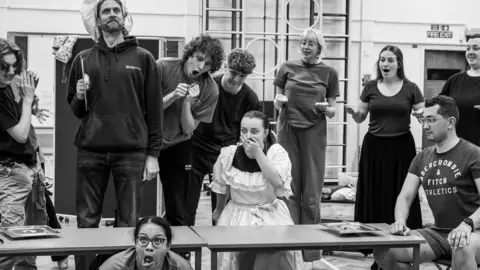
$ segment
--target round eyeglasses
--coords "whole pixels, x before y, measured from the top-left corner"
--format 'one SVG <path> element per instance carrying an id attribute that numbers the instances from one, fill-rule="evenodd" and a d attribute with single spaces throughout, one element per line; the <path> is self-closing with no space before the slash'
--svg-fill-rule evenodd
<path id="1" fill-rule="evenodd" d="M 422 117 L 417 119 L 422 126 L 426 124 L 430 126 L 431 125 L 433 124 L 438 120 L 434 118 L 426 118 Z"/>
<path id="2" fill-rule="evenodd" d="M 151 242 L 154 248 L 160 248 L 164 246 L 166 242 L 166 239 L 164 238 L 156 237 L 152 239 L 149 238 L 145 236 L 138 236 L 137 239 L 137 244 L 143 247 L 145 247 Z"/>

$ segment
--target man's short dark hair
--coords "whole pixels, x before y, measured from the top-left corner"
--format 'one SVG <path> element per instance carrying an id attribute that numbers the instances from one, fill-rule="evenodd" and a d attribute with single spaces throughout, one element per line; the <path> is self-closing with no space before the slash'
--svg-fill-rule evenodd
<path id="1" fill-rule="evenodd" d="M 447 118 L 454 117 L 456 120 L 456 125 L 459 121 L 459 111 L 456 102 L 453 98 L 443 95 L 440 95 L 430 98 L 425 101 L 425 108 L 432 107 L 438 104 L 439 108 L 437 112 L 437 113 L 441 115 L 442 117 Z"/>
<path id="2" fill-rule="evenodd" d="M 0 61 L 3 61 L 3 56 L 9 54 L 14 54 L 17 60 L 15 64 L 14 63 L 15 70 L 15 74 L 18 75 L 26 68 L 26 64 L 24 58 L 23 53 L 19 46 L 12 41 L 8 39 L 0 38 Z"/>
<path id="3" fill-rule="evenodd" d="M 480 38 L 480 33 L 478 34 L 468 35 L 467 34 L 466 39 L 467 43 L 470 39 Z"/>
<path id="4" fill-rule="evenodd" d="M 204 53 L 206 57 L 210 58 L 211 67 L 210 71 L 213 73 L 220 69 L 222 63 L 225 57 L 223 46 L 220 40 L 207 34 L 201 34 L 193 39 L 187 44 L 185 46 L 183 52 L 183 56 L 181 62 L 182 66 L 191 56 L 193 56 L 195 52 L 199 52 Z"/>
<path id="5" fill-rule="evenodd" d="M 227 60 L 227 66 L 231 69 L 238 71 L 244 74 L 252 74 L 254 69 L 255 69 L 256 65 L 254 56 L 247 50 L 245 49 L 236 48 L 231 51 L 228 55 Z"/>

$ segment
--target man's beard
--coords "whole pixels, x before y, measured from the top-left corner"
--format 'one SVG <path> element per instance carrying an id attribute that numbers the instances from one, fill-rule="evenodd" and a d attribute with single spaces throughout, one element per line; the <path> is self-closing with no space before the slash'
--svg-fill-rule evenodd
<path id="1" fill-rule="evenodd" d="M 99 27 L 101 30 L 110 34 L 113 34 L 121 32 L 124 27 L 124 24 L 122 24 L 115 20 L 109 20 L 108 22 L 99 24 Z M 109 24 L 112 22 L 115 21 L 118 23 L 111 25 Z"/>

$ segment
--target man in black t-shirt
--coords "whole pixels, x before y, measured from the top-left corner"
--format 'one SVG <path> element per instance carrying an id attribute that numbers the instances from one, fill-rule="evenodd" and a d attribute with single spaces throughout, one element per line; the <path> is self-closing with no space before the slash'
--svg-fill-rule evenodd
<path id="1" fill-rule="evenodd" d="M 428 242 L 420 246 L 420 262 L 426 262 L 438 259 L 452 259 L 453 269 L 476 269 L 480 261 L 480 232 L 476 229 L 480 228 L 480 148 L 473 144 L 457 136 L 455 128 L 459 118 L 458 109 L 454 99 L 441 95 L 426 100 L 423 117 L 419 118 L 426 132 L 427 138 L 436 144 L 425 149 L 416 156 L 412 162 L 406 179 L 401 192 L 397 199 L 395 210 L 395 223 L 391 224 L 390 233 L 400 235 L 414 234 L 423 238 Z M 410 231 L 405 222 L 408 216 L 410 206 L 418 191 L 420 184 L 424 188 L 428 202 L 434 216 L 435 224 L 422 229 Z M 408 248 L 399 248 L 395 249 L 378 249 L 374 251 L 375 259 L 383 269 L 409 269 L 409 265 L 413 260 L 412 250 Z"/>
<path id="2" fill-rule="evenodd" d="M 45 209 L 44 180 L 44 174 L 37 160 L 37 154 L 29 138 L 31 128 L 32 105 L 35 99 L 35 76 L 33 72 L 24 71 L 24 61 L 23 54 L 19 47 L 11 41 L 0 38 L 0 201 L 1 227 L 29 225 L 46 225 L 47 217 Z M 0 257 L 0 269 L 12 269 L 15 265 L 19 268 L 26 269 L 36 269 L 34 256 L 9 257 Z M 17 86 L 19 93 L 18 101 L 11 86 L 13 80 L 16 75 L 20 75 L 20 82 Z"/>
<path id="3" fill-rule="evenodd" d="M 240 122 L 244 114 L 249 111 L 259 109 L 259 101 L 256 93 L 244 82 L 253 71 L 256 65 L 254 56 L 245 49 L 234 49 L 228 54 L 225 66 L 225 73 L 214 77 L 214 80 L 217 84 L 219 88 L 219 96 L 211 123 L 200 123 L 193 135 L 192 140 L 192 178 L 189 184 L 187 197 L 185 205 L 186 209 L 185 219 L 188 225 L 193 226 L 200 196 L 203 180 L 206 174 L 211 174 L 214 165 L 220 153 L 221 148 L 238 143 L 240 131 Z M 212 213 L 216 206 L 215 194 L 211 192 Z"/>

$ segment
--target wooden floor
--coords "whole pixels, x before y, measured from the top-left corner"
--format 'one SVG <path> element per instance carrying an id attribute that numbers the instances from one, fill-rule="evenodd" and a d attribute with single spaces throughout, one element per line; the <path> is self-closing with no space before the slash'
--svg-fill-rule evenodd
<path id="1" fill-rule="evenodd" d="M 334 252 L 332 256 L 323 256 L 327 261 L 342 270 L 359 270 L 370 269 L 370 266 L 373 262 L 372 256 L 364 257 L 361 253 L 347 252 Z M 354 204 L 332 203 L 322 203 L 321 207 L 322 216 L 324 217 L 348 220 L 353 218 Z M 205 192 L 202 192 L 196 224 L 199 225 L 211 225 L 211 214 L 210 197 L 207 196 Z M 39 270 L 47 270 L 58 269 L 57 264 L 51 261 L 49 257 L 37 257 L 37 264 Z M 433 222 L 432 214 L 427 204 L 422 199 L 422 208 L 424 223 L 429 223 Z M 210 253 L 208 249 L 204 248 L 202 251 L 202 270 L 210 269 Z M 308 269 L 331 269 L 319 261 L 313 263 L 307 264 Z M 437 268 L 432 264 L 423 264 L 420 269 L 427 270 L 436 270 Z M 69 256 L 69 269 L 75 269 L 73 256 Z M 65 227 L 76 227 L 75 221 L 70 221 L 70 223 L 65 225 Z M 194 259 L 192 255 L 192 264 L 193 266 Z"/>

